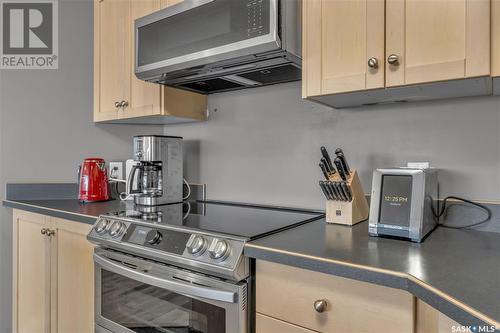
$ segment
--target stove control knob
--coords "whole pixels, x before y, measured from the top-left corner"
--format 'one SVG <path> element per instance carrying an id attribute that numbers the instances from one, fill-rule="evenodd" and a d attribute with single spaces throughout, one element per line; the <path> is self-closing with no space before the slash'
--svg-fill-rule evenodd
<path id="1" fill-rule="evenodd" d="M 100 219 L 94 228 L 97 234 L 103 234 L 106 230 L 106 229 L 109 224 L 109 220 L 104 219 Z"/>
<path id="2" fill-rule="evenodd" d="M 228 243 L 224 240 L 214 240 L 211 245 L 209 249 L 209 253 L 211 258 L 217 260 L 223 261 L 224 260 L 229 256 L 230 252 L 230 247 Z"/>
<path id="3" fill-rule="evenodd" d="M 207 246 L 207 242 L 203 236 L 192 234 L 186 246 L 188 251 L 190 254 L 195 256 L 199 256 L 205 252 Z"/>
<path id="4" fill-rule="evenodd" d="M 112 223 L 109 229 L 109 235 L 114 238 L 118 237 L 123 234 L 123 233 L 125 230 L 125 224 L 119 221 L 116 221 Z"/>
<path id="5" fill-rule="evenodd" d="M 161 242 L 163 237 L 161 233 L 159 231 L 155 230 L 152 230 L 148 232 L 146 236 L 146 242 L 151 245 L 155 245 L 160 243 Z"/>

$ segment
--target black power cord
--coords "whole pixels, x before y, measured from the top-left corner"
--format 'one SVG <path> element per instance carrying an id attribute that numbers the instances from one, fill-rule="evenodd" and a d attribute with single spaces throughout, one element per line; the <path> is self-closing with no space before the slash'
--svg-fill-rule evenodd
<path id="1" fill-rule="evenodd" d="M 487 213 L 487 218 L 479 222 L 463 226 L 455 226 L 443 224 L 440 223 L 439 226 L 447 228 L 456 229 L 469 229 L 476 226 L 481 225 L 489 221 L 492 217 L 492 213 L 490 209 L 484 205 L 477 203 L 471 201 L 466 199 L 454 196 L 449 196 L 442 200 L 442 207 L 438 215 L 434 214 L 438 219 L 446 212 L 447 208 L 447 199 L 453 199 L 464 202 L 471 205 L 475 206 L 483 210 Z"/>

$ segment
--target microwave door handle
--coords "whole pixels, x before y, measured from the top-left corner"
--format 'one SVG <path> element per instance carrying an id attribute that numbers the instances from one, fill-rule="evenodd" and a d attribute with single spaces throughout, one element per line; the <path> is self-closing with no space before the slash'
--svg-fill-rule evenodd
<path id="1" fill-rule="evenodd" d="M 163 279 L 123 266 L 101 256 L 97 254 L 94 254 L 94 262 L 98 264 L 105 269 L 109 271 L 132 279 L 146 284 L 151 285 L 187 296 L 200 297 L 211 300 L 233 303 L 237 303 L 237 293 L 211 288 L 175 281 Z"/>

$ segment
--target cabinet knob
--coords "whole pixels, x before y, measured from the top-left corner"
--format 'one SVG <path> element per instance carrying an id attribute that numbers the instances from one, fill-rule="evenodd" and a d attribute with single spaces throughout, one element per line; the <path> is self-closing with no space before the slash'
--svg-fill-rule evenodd
<path id="1" fill-rule="evenodd" d="M 121 102 L 116 101 L 114 104 L 116 108 L 120 108 L 121 106 Z"/>
<path id="2" fill-rule="evenodd" d="M 55 233 L 55 230 L 53 230 L 47 229 L 46 231 L 46 235 L 50 237 L 51 236 L 55 235 L 56 231 Z"/>
<path id="3" fill-rule="evenodd" d="M 46 235 L 47 231 L 47 229 L 46 228 L 42 228 L 41 230 L 41 234 L 44 235 Z"/>
<path id="4" fill-rule="evenodd" d="M 129 103 L 126 101 L 122 101 L 121 104 L 122 109 L 123 108 L 128 107 Z"/>
<path id="5" fill-rule="evenodd" d="M 315 311 L 319 313 L 323 313 L 327 308 L 327 301 L 323 299 L 319 300 L 316 300 L 314 303 L 314 307 Z"/>
<path id="6" fill-rule="evenodd" d="M 396 54 L 392 54 L 388 56 L 387 61 L 389 64 L 394 65 L 399 65 L 399 58 Z"/>
<path id="7" fill-rule="evenodd" d="M 377 69 L 378 67 L 378 62 L 377 58 L 373 57 L 371 57 L 370 59 L 369 57 L 368 63 L 368 67 L 372 68 L 373 69 Z"/>

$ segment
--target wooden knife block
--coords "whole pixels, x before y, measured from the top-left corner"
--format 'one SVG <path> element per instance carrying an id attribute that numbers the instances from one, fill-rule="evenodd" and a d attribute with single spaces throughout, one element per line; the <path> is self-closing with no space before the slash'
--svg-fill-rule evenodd
<path id="1" fill-rule="evenodd" d="M 346 182 L 351 192 L 352 198 L 351 202 L 328 200 L 326 203 L 326 222 L 331 223 L 347 225 L 353 225 L 368 219 L 369 213 L 369 207 L 360 181 L 358 175 L 357 170 L 353 169 L 350 175 L 346 180 Z M 343 181 L 337 173 L 330 176 L 330 181 Z"/>

